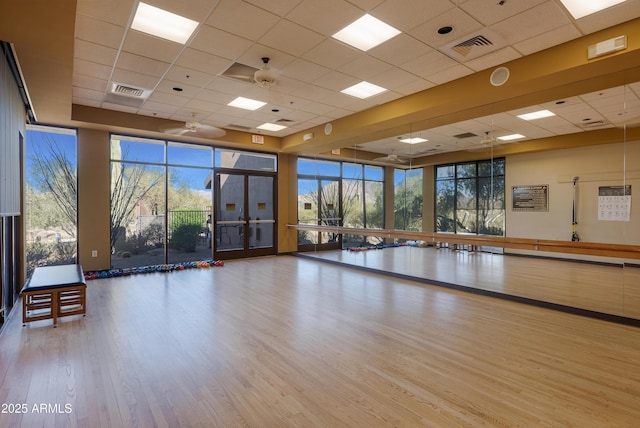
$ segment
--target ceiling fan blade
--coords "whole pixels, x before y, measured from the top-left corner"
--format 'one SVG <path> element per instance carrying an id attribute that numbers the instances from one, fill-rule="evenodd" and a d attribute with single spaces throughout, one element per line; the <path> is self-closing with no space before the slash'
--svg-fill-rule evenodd
<path id="1" fill-rule="evenodd" d="M 227 134 L 225 130 L 219 128 L 211 127 L 211 129 L 203 129 L 201 128 L 190 134 L 192 134 L 199 137 L 210 138 L 218 138 L 223 136 Z"/>
<path id="2" fill-rule="evenodd" d="M 164 133 L 175 135 L 181 135 L 186 129 L 183 127 L 180 127 L 176 128 L 161 128 L 160 131 Z"/>
<path id="3" fill-rule="evenodd" d="M 226 135 L 226 131 L 220 128 L 209 125 L 202 124 L 198 123 L 195 130 L 190 129 L 186 127 L 172 128 L 164 128 L 160 130 L 166 134 L 177 135 L 181 135 L 198 137 L 203 138 L 218 138 Z"/>
<path id="4" fill-rule="evenodd" d="M 404 159 L 394 156 L 389 155 L 383 157 L 375 158 L 374 161 L 384 162 L 389 163 L 404 163 L 408 162 Z"/>

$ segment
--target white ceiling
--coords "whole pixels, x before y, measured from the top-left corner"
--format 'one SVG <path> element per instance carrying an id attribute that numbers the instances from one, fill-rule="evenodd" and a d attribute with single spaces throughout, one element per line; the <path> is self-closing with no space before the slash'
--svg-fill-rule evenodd
<path id="1" fill-rule="evenodd" d="M 255 132 L 256 127 L 268 121 L 289 126 L 283 131 L 261 133 L 282 137 L 513 60 L 640 16 L 640 0 L 630 0 L 596 14 L 575 21 L 557 0 L 311 0 L 146 0 L 150 4 L 200 22 L 200 27 L 185 46 L 129 29 L 138 0 L 78 0 L 73 78 L 73 102 L 77 104 L 177 120 L 189 120 L 194 112 L 199 122 L 218 127 Z M 392 138 L 360 145 L 369 151 L 414 156 L 435 149 L 439 152 L 477 148 L 486 131 L 496 136 L 519 132 L 529 139 L 579 132 L 590 122 L 603 121 L 605 126 L 617 126 L 627 119 L 640 117 L 640 84 L 634 84 L 524 109 L 414 133 L 429 139 L 429 144 L 406 145 Z M 331 35 L 364 14 L 368 13 L 403 31 L 400 35 L 366 53 L 334 40 Z M 261 57 L 269 57 L 271 70 L 277 78 L 277 84 L 268 89 L 220 75 L 235 61 L 259 69 L 262 65 Z M 151 95 L 139 106 L 125 105 L 108 93 L 113 82 L 151 90 Z M 341 90 L 363 80 L 388 88 L 385 93 L 363 100 L 342 94 Z M 254 112 L 227 106 L 237 95 L 260 100 L 268 104 Z M 487 46 L 474 46 L 464 57 L 452 45 L 478 35 L 484 36 L 494 44 Z M 551 109 L 557 116 L 532 122 L 523 121 L 514 115 L 539 108 Z M 452 26 L 454 31 L 444 36 L 436 31 L 446 25 Z M 468 132 L 475 133 L 478 137 L 462 139 L 452 136 Z"/>

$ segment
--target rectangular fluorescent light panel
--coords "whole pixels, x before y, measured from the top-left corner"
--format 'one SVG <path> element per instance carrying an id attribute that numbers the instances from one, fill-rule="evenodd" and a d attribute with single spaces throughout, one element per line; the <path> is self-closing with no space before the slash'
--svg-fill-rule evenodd
<path id="1" fill-rule="evenodd" d="M 411 144 L 416 144 L 424 142 L 426 142 L 429 140 L 419 137 L 414 137 L 412 138 L 408 138 L 400 139 L 399 141 L 404 143 Z"/>
<path id="2" fill-rule="evenodd" d="M 399 30 L 368 14 L 366 14 L 360 18 L 333 35 L 332 37 L 363 51 L 366 51 L 400 34 Z"/>
<path id="3" fill-rule="evenodd" d="M 259 129 L 270 131 L 279 131 L 284 129 L 288 127 L 280 125 L 279 125 L 271 123 L 265 123 L 261 125 L 256 128 Z"/>
<path id="4" fill-rule="evenodd" d="M 187 42 L 199 24 L 198 22 L 147 4 L 140 1 L 132 23 L 131 28 L 155 36 L 182 44 Z"/>
<path id="5" fill-rule="evenodd" d="M 387 89 L 381 87 L 371 83 L 364 81 L 343 90 L 341 92 L 348 95 L 363 99 L 376 95 L 383 92 L 387 91 Z"/>
<path id="6" fill-rule="evenodd" d="M 510 135 L 503 136 L 501 137 L 497 137 L 498 140 L 505 141 L 510 141 L 518 139 L 525 138 L 525 136 L 520 134 L 512 134 Z"/>
<path id="7" fill-rule="evenodd" d="M 541 110 L 534 112 L 524 114 L 516 116 L 519 118 L 528 121 L 554 116 L 556 115 L 554 113 L 550 111 L 545 109 L 546 110 Z"/>
<path id="8" fill-rule="evenodd" d="M 615 5 L 621 3 L 626 0 L 561 0 L 562 3 L 575 19 L 579 19 L 585 16 L 598 12 Z"/>
<path id="9" fill-rule="evenodd" d="M 230 106 L 240 108 L 253 111 L 263 107 L 267 103 L 260 101 L 246 98 L 242 97 L 238 97 L 226 105 Z"/>

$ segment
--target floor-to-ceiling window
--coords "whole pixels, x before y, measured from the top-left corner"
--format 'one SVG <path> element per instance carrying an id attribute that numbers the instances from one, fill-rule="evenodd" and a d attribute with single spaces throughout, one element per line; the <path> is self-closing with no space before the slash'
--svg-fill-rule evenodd
<path id="1" fill-rule="evenodd" d="M 423 205 L 423 168 L 415 169 L 394 169 L 394 229 L 401 230 L 418 231 L 422 231 Z"/>
<path id="2" fill-rule="evenodd" d="M 111 141 L 111 264 L 113 268 L 122 268 L 195 261 L 220 257 L 228 258 L 275 253 L 275 179 L 277 160 L 276 155 L 224 149 L 201 145 L 113 135 Z M 222 204 L 222 208 L 215 211 L 213 195 L 216 191 L 234 199 Z M 234 226 L 225 221 L 227 216 L 233 217 Z M 233 187 L 241 181 L 242 187 Z"/>
<path id="3" fill-rule="evenodd" d="M 299 158 L 297 167 L 298 171 L 298 224 L 352 227 L 353 228 L 382 229 L 384 225 L 384 171 L 382 167 L 350 162 L 340 162 L 303 158 Z M 298 248 L 302 250 L 323 248 L 322 249 L 349 247 L 382 242 L 374 233 L 370 236 L 342 234 L 335 232 L 320 232 L 302 230 L 298 236 Z"/>
<path id="4" fill-rule="evenodd" d="M 298 176 L 298 223 L 303 224 L 333 226 L 342 226 L 341 185 L 340 179 L 341 173 L 340 162 L 311 159 L 299 158 L 297 166 Z M 298 248 L 310 248 L 340 248 L 341 242 L 340 234 L 323 232 L 307 231 L 298 231 Z"/>
<path id="5" fill-rule="evenodd" d="M 473 234 L 504 235 L 505 225 L 505 206 L 504 183 L 505 159 L 496 159 L 437 166 L 435 170 L 436 191 L 436 203 L 435 207 L 436 219 L 435 231 L 440 232 L 467 233 Z"/>
<path id="6" fill-rule="evenodd" d="M 342 162 L 342 190 L 343 226 L 357 228 L 382 229 L 384 225 L 383 195 L 384 171 L 382 167 L 356 163 Z M 345 234 L 343 238 L 343 247 L 350 247 L 371 244 L 376 244 L 382 241 L 380 237 Z"/>
<path id="7" fill-rule="evenodd" d="M 28 277 L 37 266 L 75 263 L 77 251 L 77 139 L 76 130 L 32 125 L 27 127 L 25 146 L 25 175 L 24 192 L 25 204 L 26 272 Z"/>
<path id="8" fill-rule="evenodd" d="M 207 179 L 210 177 L 213 165 L 213 150 L 209 147 L 175 143 L 170 142 L 167 147 L 168 181 L 167 192 L 168 250 L 168 259 L 169 263 L 200 260 L 212 257 L 212 232 L 211 228 L 212 204 L 212 190 L 210 185 L 207 189 Z"/>
<path id="9" fill-rule="evenodd" d="M 110 242 L 112 254 L 111 265 L 115 268 L 124 268 L 164 263 L 165 259 L 166 165 L 165 145 L 163 141 L 112 135 L 111 142 L 111 228 Z"/>

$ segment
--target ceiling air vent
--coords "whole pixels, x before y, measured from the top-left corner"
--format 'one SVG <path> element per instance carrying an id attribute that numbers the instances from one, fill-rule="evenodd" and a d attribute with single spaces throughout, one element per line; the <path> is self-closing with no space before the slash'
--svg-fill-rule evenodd
<path id="1" fill-rule="evenodd" d="M 470 132 L 466 132 L 461 134 L 453 135 L 454 138 L 461 139 L 475 137 L 479 135 Z"/>
<path id="2" fill-rule="evenodd" d="M 595 121 L 590 121 L 578 124 L 578 126 L 584 129 L 589 129 L 601 127 L 602 127 L 608 124 L 605 121 L 601 120 L 593 120 Z"/>
<path id="3" fill-rule="evenodd" d="M 142 106 L 151 93 L 151 90 L 115 82 L 111 83 L 111 90 L 105 95 L 104 100 L 106 102 L 119 105 L 138 108 Z"/>
<path id="4" fill-rule="evenodd" d="M 144 92 L 144 89 L 138 88 L 133 87 L 120 84 L 115 84 L 114 88 L 112 92 L 117 94 L 129 96 L 134 97 L 139 97 L 143 96 Z"/>
<path id="5" fill-rule="evenodd" d="M 441 52 L 460 62 L 465 62 L 498 50 L 507 46 L 505 40 L 497 33 L 486 27 L 480 32 L 463 37 L 453 41 L 446 45 L 439 48 Z"/>
<path id="6" fill-rule="evenodd" d="M 474 47 L 490 46 L 494 44 L 483 35 L 478 35 L 455 45 L 452 49 L 466 58 Z"/>
<path id="7" fill-rule="evenodd" d="M 283 118 L 276 120 L 276 123 L 290 123 L 294 122 L 293 120 L 284 118 Z"/>

